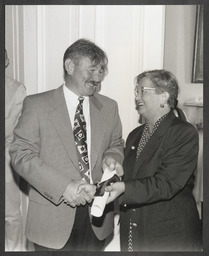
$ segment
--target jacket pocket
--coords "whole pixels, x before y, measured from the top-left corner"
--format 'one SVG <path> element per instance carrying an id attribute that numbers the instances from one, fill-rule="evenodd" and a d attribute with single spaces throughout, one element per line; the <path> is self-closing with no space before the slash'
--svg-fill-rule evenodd
<path id="1" fill-rule="evenodd" d="M 166 219 L 158 222 L 154 224 L 152 228 L 151 227 L 151 232 L 154 237 L 157 237 L 171 235 L 176 234 L 180 232 L 181 232 L 186 229 L 185 224 L 183 220 L 179 218 L 173 218 L 171 219 Z"/>

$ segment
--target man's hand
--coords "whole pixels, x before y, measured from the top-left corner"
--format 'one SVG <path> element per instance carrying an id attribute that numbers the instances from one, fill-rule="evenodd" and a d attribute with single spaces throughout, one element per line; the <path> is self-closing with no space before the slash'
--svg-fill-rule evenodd
<path id="1" fill-rule="evenodd" d="M 125 183 L 123 182 L 115 182 L 117 183 L 113 183 L 112 185 L 106 187 L 105 190 L 105 191 L 110 192 L 107 202 L 107 204 L 113 201 L 123 193 L 124 193 L 125 189 Z"/>
<path id="2" fill-rule="evenodd" d="M 122 165 L 121 165 L 116 161 L 112 158 L 110 157 L 106 157 L 103 161 L 103 166 L 102 164 L 103 172 L 106 168 L 107 169 L 111 171 L 116 170 L 116 173 L 118 177 L 122 177 L 124 173 Z"/>
<path id="3" fill-rule="evenodd" d="M 79 193 L 77 192 L 79 185 L 83 184 L 87 184 L 85 181 L 81 180 L 72 180 L 68 185 L 64 193 L 63 194 L 64 202 L 68 202 L 66 203 L 70 205 L 70 206 L 75 207 L 81 205 L 85 205 L 87 201 L 89 203 L 91 202 L 93 197 L 92 196 L 91 194 L 85 192 L 85 190 L 83 190 Z"/>
<path id="4" fill-rule="evenodd" d="M 78 194 L 82 193 L 84 191 L 90 196 L 91 200 L 91 201 L 87 201 L 90 203 L 91 202 L 94 197 L 94 195 L 96 191 L 96 185 L 91 184 L 87 183 L 82 183 L 84 184 L 79 185 L 77 191 Z"/>

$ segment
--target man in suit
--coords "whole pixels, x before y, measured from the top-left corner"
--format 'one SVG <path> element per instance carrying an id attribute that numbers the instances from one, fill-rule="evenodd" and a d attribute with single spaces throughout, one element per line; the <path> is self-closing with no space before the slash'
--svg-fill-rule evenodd
<path id="1" fill-rule="evenodd" d="M 22 115 L 14 132 L 15 138 L 10 151 L 14 169 L 26 180 L 30 183 L 31 187 L 29 194 L 29 204 L 26 228 L 26 237 L 35 244 L 35 251 L 46 250 L 100 251 L 104 248 L 105 240 L 113 231 L 114 204 L 109 204 L 101 218 L 93 218 L 89 213 L 90 206 L 95 192 L 95 183 L 100 181 L 104 168 L 115 169 L 118 175 L 122 177 L 123 146 L 121 122 L 118 113 L 117 103 L 107 97 L 101 95 L 96 92 L 107 72 L 107 64 L 108 60 L 104 51 L 90 41 L 81 39 L 74 43 L 66 50 L 63 60 L 65 83 L 57 89 L 27 97 L 24 102 Z M 86 127 L 82 133 L 86 135 L 85 145 L 79 146 L 74 133 L 76 126 L 82 126 L 75 116 L 79 113 Z M 77 149 L 81 150 L 86 162 L 87 170 L 83 171 L 83 164 L 80 159 L 80 153 Z M 80 184 L 86 184 L 85 189 L 78 193 L 78 189 Z"/>
<path id="2" fill-rule="evenodd" d="M 21 112 L 22 106 L 23 101 L 26 95 L 26 90 L 25 86 L 18 81 L 9 76 L 5 76 L 5 177 L 5 216 L 5 251 L 19 251 L 24 249 L 23 242 L 23 234 L 22 219 L 22 215 L 20 207 L 21 203 L 21 193 L 19 187 L 19 176 L 14 174 L 11 164 L 9 153 L 9 149 L 13 139 L 13 131 L 18 121 Z M 9 64 L 9 60 L 6 49 L 5 52 L 5 69 Z"/>

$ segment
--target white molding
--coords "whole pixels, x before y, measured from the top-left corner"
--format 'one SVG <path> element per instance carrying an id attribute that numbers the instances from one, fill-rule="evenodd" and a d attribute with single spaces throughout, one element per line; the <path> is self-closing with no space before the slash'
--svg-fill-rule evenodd
<path id="1" fill-rule="evenodd" d="M 137 111 L 133 111 L 135 108 L 135 104 L 133 99 L 134 97 L 134 87 L 135 87 L 134 83 L 134 79 L 138 74 L 142 72 L 144 63 L 143 64 L 144 58 L 144 47 L 143 43 L 144 29 L 143 30 L 144 24 L 144 10 L 143 6 L 136 6 L 133 10 L 133 35 L 132 42 L 133 40 L 132 55 L 132 76 L 133 80 L 131 85 L 131 89 L 130 98 L 131 96 L 130 103 L 131 107 L 130 107 L 132 111 L 130 111 L 130 126 L 133 130 L 138 124 L 138 115 Z"/>
<path id="2" fill-rule="evenodd" d="M 149 40 L 150 35 L 150 31 L 152 31 L 153 20 L 153 16 L 151 15 L 154 11 L 155 6 L 136 6 L 133 12 L 133 50 L 132 55 L 133 61 L 132 59 L 133 65 L 133 78 L 139 74 L 147 69 L 163 68 L 164 50 L 164 45 L 165 13 L 165 6 L 156 7 L 162 12 L 158 12 L 158 19 L 154 22 L 157 22 L 158 31 L 156 39 L 160 42 L 160 46 L 152 43 L 152 47 L 150 50 L 147 46 L 147 40 Z M 131 111 L 130 113 L 131 119 L 130 117 L 131 126 L 135 128 L 138 124 L 137 112 Z M 157 64 L 152 64 L 153 60 L 149 52 L 151 51 L 157 55 L 157 60 L 153 61 Z M 134 102 L 130 100 L 133 110 L 134 108 Z M 132 90 L 134 90 L 134 82 L 132 85 Z"/>
<path id="3" fill-rule="evenodd" d="M 81 5 L 80 7 L 79 5 L 79 27 L 78 25 L 79 31 L 79 38 L 86 38 L 92 41 L 95 41 L 95 25 L 96 19 L 95 21 L 96 11 L 96 6 L 94 5 L 88 6 L 90 5 L 85 6 Z"/>
<path id="4" fill-rule="evenodd" d="M 104 48 L 105 46 L 105 33 L 106 15 L 106 6 L 99 5 L 95 7 L 95 27 L 94 31 L 95 35 L 94 34 L 95 41 L 100 47 Z"/>
<path id="5" fill-rule="evenodd" d="M 37 9 L 37 66 L 37 71 L 38 75 L 37 79 L 38 83 L 38 92 L 42 92 L 46 90 L 46 46 L 45 47 L 46 39 L 45 37 L 46 33 L 46 19 L 45 15 L 46 9 L 45 11 L 45 6 L 38 6 Z"/>
<path id="6" fill-rule="evenodd" d="M 16 45 L 15 30 L 15 6 L 12 6 L 11 10 L 12 8 L 12 35 L 13 39 L 12 44 L 13 42 L 12 46 L 13 50 L 12 48 L 13 54 L 12 52 L 13 56 L 13 77 L 16 78 L 16 70 L 15 66 L 16 60 L 15 49 L 16 51 L 15 47 Z"/>
<path id="7" fill-rule="evenodd" d="M 166 7 L 164 4 L 162 7 L 162 33 L 161 35 L 162 39 L 161 37 L 162 47 L 162 57 L 161 61 L 162 65 L 162 69 L 164 66 L 164 61 L 165 45 L 165 24 L 166 20 L 165 22 L 166 11 Z"/>
<path id="8" fill-rule="evenodd" d="M 136 56 L 139 56 L 135 62 L 134 68 L 138 68 L 137 73 L 142 72 L 147 69 L 151 69 L 153 65 L 152 66 L 153 59 L 151 55 L 150 57 L 150 52 L 152 52 L 154 57 L 154 53 L 158 53 L 158 58 L 154 62 L 158 64 L 156 68 L 163 68 L 164 50 L 165 16 L 165 5 L 160 6 L 139 6 L 141 7 L 136 6 L 134 10 L 133 20 L 134 34 L 133 32 L 135 45 L 136 52 L 133 53 L 133 58 L 136 58 Z M 153 23 L 153 18 L 158 29 L 157 37 L 154 38 L 160 42 L 158 45 L 152 43 L 152 47 L 149 48 L 147 42 L 150 42 L 149 38 L 152 38 L 152 32 L 151 34 Z M 158 18 L 156 21 L 153 17 L 153 13 L 157 13 L 156 14 Z M 155 12 L 154 8 L 158 8 L 158 11 Z M 153 33 L 154 35 L 154 30 Z"/>
<path id="9" fill-rule="evenodd" d="M 24 31 L 23 36 L 24 58 L 24 82 L 27 89 L 27 93 L 28 95 L 32 94 L 37 93 L 37 78 L 37 46 L 37 6 L 33 6 L 25 5 L 23 7 L 23 29 Z"/>
<path id="10" fill-rule="evenodd" d="M 79 29 L 78 29 L 80 25 L 79 18 L 79 6 L 77 5 L 70 5 L 68 6 L 69 12 L 69 32 L 70 30 L 69 37 L 69 45 L 71 44 L 78 39 L 80 35 L 79 34 Z"/>
<path id="11" fill-rule="evenodd" d="M 133 11 L 133 51 L 132 55 L 133 69 L 133 77 L 140 73 L 142 71 L 143 67 L 144 52 L 143 41 L 144 29 L 143 31 L 144 21 L 144 11 L 143 7 L 139 6 L 136 6 Z"/>
<path id="12" fill-rule="evenodd" d="M 164 26 L 165 18 L 165 6 L 163 5 L 157 5 L 155 6 L 143 6 L 144 17 L 143 18 L 143 37 L 142 35 L 143 41 L 143 47 L 142 45 L 144 55 L 143 56 L 143 67 L 142 65 L 143 71 L 148 69 L 163 68 L 164 48 L 164 30 L 165 24 Z"/>
<path id="13" fill-rule="evenodd" d="M 16 22 L 15 26 L 16 36 L 16 69 L 17 79 L 19 82 L 20 78 L 20 67 L 19 63 L 20 59 L 19 54 L 20 49 L 19 46 L 19 15 L 18 6 L 15 6 L 15 12 L 16 20 L 15 18 Z"/>
<path id="14" fill-rule="evenodd" d="M 13 46 L 13 75 L 15 79 L 19 80 L 20 76 L 19 71 L 20 67 L 19 66 L 19 17 L 18 6 L 12 6 L 12 29 L 13 43 L 12 48 Z"/>

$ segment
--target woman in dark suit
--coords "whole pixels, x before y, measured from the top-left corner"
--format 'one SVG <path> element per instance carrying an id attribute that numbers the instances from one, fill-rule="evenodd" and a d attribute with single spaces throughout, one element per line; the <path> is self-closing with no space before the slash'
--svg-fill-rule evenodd
<path id="1" fill-rule="evenodd" d="M 191 124 L 180 118 L 175 116 L 173 111 L 177 104 L 178 90 L 178 84 L 176 79 L 170 72 L 163 70 L 153 70 L 144 72 L 136 77 L 135 82 L 135 99 L 138 112 L 145 119 L 145 123 L 132 131 L 127 138 L 125 152 L 125 158 L 123 166 L 124 170 L 124 178 L 122 182 L 117 182 L 106 188 L 106 190 L 111 192 L 109 198 L 108 203 L 121 195 L 121 217 L 120 221 L 121 251 L 194 251 L 201 250 L 201 225 L 195 201 L 192 192 L 194 181 L 194 173 L 197 167 L 198 147 L 198 134 L 195 128 Z"/>

